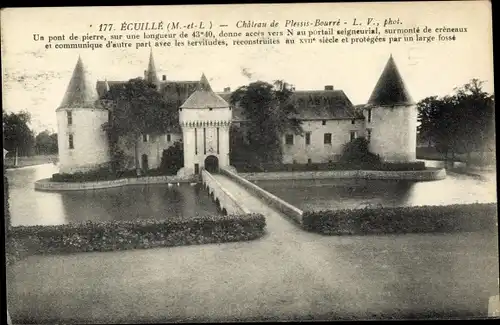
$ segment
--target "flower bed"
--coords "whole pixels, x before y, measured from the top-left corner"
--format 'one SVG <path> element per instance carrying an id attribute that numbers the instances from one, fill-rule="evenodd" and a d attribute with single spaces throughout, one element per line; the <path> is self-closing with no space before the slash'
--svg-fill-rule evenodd
<path id="1" fill-rule="evenodd" d="M 145 220 L 79 223 L 53 226 L 20 226 L 11 228 L 9 235 L 12 240 L 10 247 L 12 255 L 19 254 L 74 253 L 79 252 L 108 251 L 147 248 L 243 241 L 255 239 L 263 235 L 266 222 L 264 216 L 259 214 L 246 214 L 242 215 L 218 216 L 202 216 L 186 220 Z"/>
<path id="2" fill-rule="evenodd" d="M 405 207 L 387 208 L 370 208 L 349 210 L 307 211 L 303 212 L 303 226 L 306 230 L 328 235 L 333 235 L 350 234 L 348 235 L 403 233 L 468 231 L 489 230 L 494 231 L 497 227 L 497 206 L 493 203 L 486 204 L 473 204 L 438 206 Z"/>

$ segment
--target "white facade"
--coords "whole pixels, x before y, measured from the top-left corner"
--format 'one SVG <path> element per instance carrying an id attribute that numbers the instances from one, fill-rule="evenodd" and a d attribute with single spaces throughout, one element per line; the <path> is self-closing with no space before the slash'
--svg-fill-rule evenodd
<path id="1" fill-rule="evenodd" d="M 417 132 L 417 109 L 415 105 L 406 105 L 402 106 L 387 107 L 381 106 L 371 108 L 371 122 L 366 121 L 366 128 L 371 130 L 371 136 L 369 148 L 372 153 L 380 155 L 383 161 L 390 162 L 410 162 L 416 160 Z M 365 110 L 365 116 L 368 115 L 368 110 Z"/>
<path id="2" fill-rule="evenodd" d="M 302 126 L 304 133 L 300 135 L 285 134 L 282 139 L 283 147 L 283 163 L 289 164 L 294 163 L 302 164 L 309 163 L 323 163 L 331 161 L 337 161 L 342 152 L 343 146 L 351 140 L 351 136 L 357 138 L 365 135 L 364 119 L 354 119 L 350 120 L 344 119 L 336 120 L 321 120 L 303 121 Z M 287 143 L 287 138 L 293 137 L 293 143 Z M 305 135 L 309 132 L 309 136 Z"/>
<path id="3" fill-rule="evenodd" d="M 108 121 L 108 111 L 103 109 L 93 109 L 85 108 L 77 109 L 73 108 L 69 110 L 62 109 L 57 111 L 58 138 L 59 160 L 60 173 L 67 173 L 82 172 L 97 168 L 102 166 L 109 162 L 109 152 L 107 135 L 102 129 L 102 125 Z M 72 115 L 68 119 L 68 114 Z M 68 123 L 71 118 L 71 124 Z"/>
<path id="4" fill-rule="evenodd" d="M 204 168 L 207 157 L 212 156 L 217 158 L 219 167 L 226 167 L 230 165 L 229 158 L 229 131 L 232 118 L 232 113 L 228 104 L 228 108 L 198 109 L 183 108 L 180 112 L 180 123 L 183 133 L 184 157 L 184 162 L 183 175 L 194 174 Z"/>

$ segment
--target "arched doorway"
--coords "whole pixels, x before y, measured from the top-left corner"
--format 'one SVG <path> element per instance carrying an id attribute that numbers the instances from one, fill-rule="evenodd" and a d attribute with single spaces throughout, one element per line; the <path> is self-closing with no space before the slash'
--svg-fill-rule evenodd
<path id="1" fill-rule="evenodd" d="M 218 158 L 215 156 L 211 155 L 205 158 L 205 169 L 209 172 L 211 173 L 218 172 L 219 167 Z"/>
<path id="2" fill-rule="evenodd" d="M 141 158 L 142 162 L 141 165 L 143 170 L 146 171 L 149 169 L 148 162 L 148 156 L 145 154 L 143 154 Z"/>

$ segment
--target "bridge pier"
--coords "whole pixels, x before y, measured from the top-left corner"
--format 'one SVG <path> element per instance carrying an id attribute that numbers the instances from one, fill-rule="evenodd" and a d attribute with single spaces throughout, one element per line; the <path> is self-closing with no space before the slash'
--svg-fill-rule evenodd
<path id="1" fill-rule="evenodd" d="M 222 187 L 220 183 L 206 170 L 202 170 L 202 186 L 207 189 L 208 194 L 217 207 L 218 211 L 224 215 L 233 214 L 246 214 L 250 212 L 238 202 L 236 200 L 226 189 Z"/>

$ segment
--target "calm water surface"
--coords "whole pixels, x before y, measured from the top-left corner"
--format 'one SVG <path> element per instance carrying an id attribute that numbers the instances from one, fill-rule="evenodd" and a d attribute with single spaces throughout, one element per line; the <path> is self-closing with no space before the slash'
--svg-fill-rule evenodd
<path id="1" fill-rule="evenodd" d="M 288 202 L 303 210 L 348 209 L 372 206 L 386 206 L 390 207 L 403 206 L 440 205 L 471 203 L 482 203 L 497 202 L 496 191 L 496 176 L 494 172 L 488 172 L 480 179 L 469 176 L 449 173 L 445 180 L 425 182 L 378 180 L 333 179 L 323 180 L 295 180 L 257 181 L 256 184 Z"/>
<path id="2" fill-rule="evenodd" d="M 34 190 L 34 181 L 44 178 L 48 178 L 58 171 L 56 165 L 49 164 L 9 170 L 7 174 L 9 182 L 9 202 L 13 226 L 22 225 L 53 225 L 90 220 L 97 221 L 124 220 L 132 220 L 138 218 L 153 218 L 157 219 L 172 218 L 187 218 L 198 215 L 219 214 L 215 205 L 201 187 L 182 184 L 169 187 L 165 184 L 157 184 L 148 186 L 140 185 L 88 191 L 54 192 L 42 192 Z"/>

